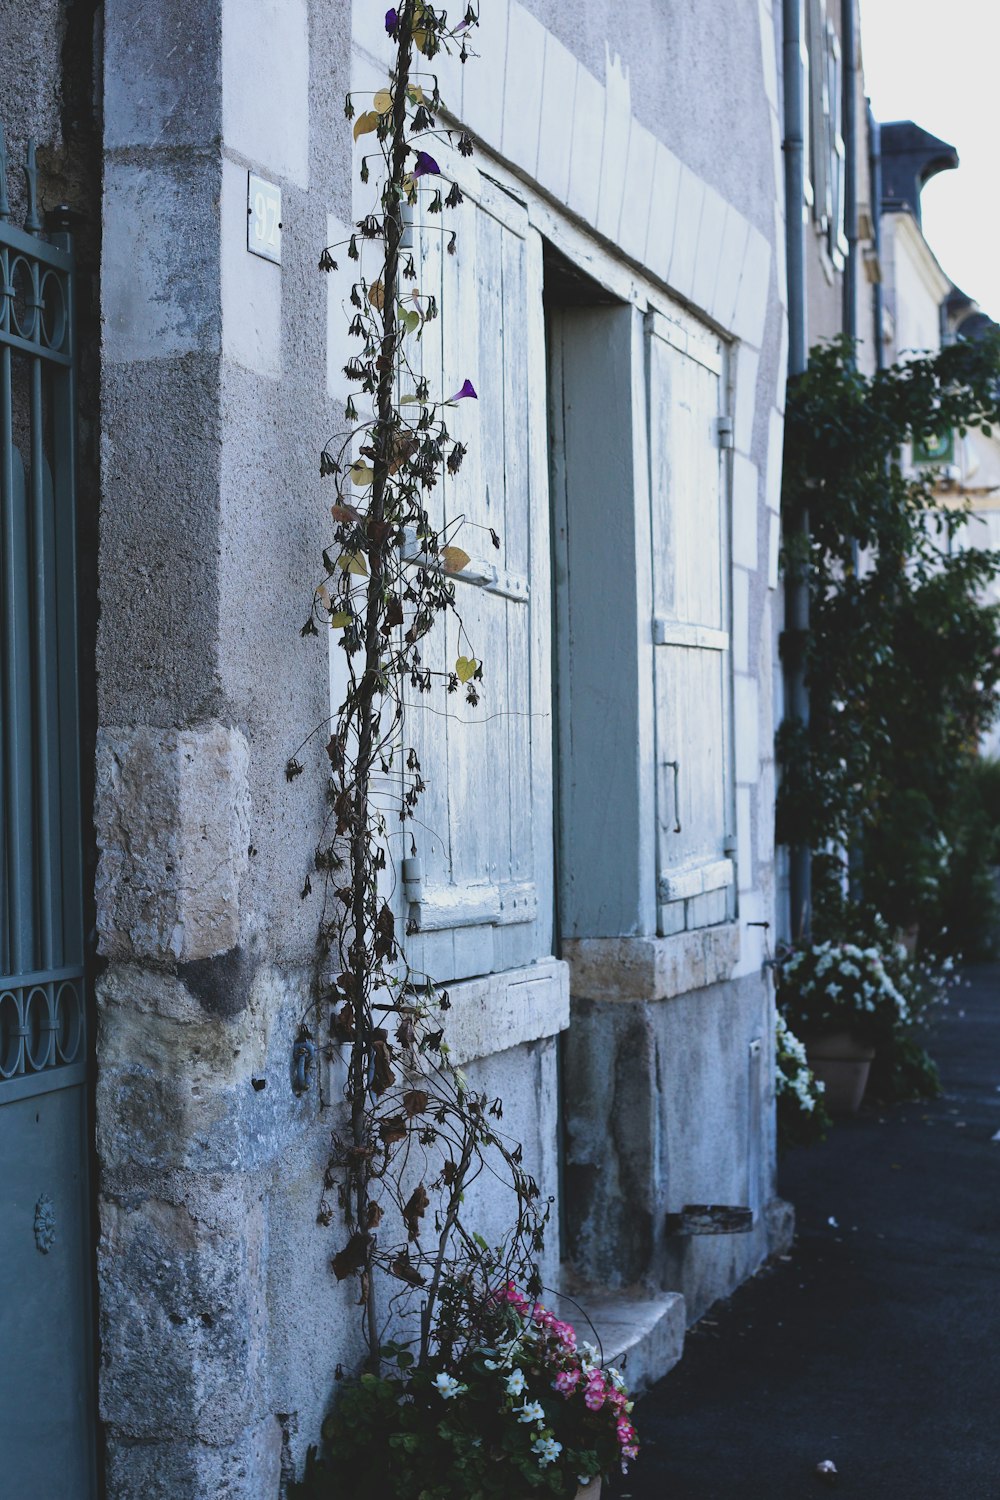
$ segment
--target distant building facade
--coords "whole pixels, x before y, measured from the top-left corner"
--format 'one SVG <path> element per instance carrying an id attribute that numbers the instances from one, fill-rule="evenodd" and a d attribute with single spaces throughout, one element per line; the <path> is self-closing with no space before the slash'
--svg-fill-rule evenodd
<path id="1" fill-rule="evenodd" d="M 421 878 L 396 887 L 410 959 L 448 987 L 455 1057 L 474 1083 L 501 1097 L 527 1163 L 555 1202 L 545 1269 L 630 1348 L 630 1372 L 654 1379 L 680 1356 L 684 1326 L 746 1277 L 791 1235 L 790 1210 L 776 1198 L 770 948 L 788 928 L 774 844 L 774 730 L 784 705 L 778 642 L 781 446 L 791 312 L 796 346 L 855 327 L 874 366 L 878 217 L 854 9 L 810 0 L 795 15 L 805 238 L 792 308 L 786 218 L 787 24 L 795 6 L 737 1 L 608 12 L 573 2 L 485 0 L 474 59 L 439 78 L 453 118 L 477 141 L 471 162 L 442 147 L 441 167 L 464 191 L 456 256 L 412 230 L 420 283 L 441 307 L 437 343 L 423 347 L 430 384 L 473 378 L 480 402 L 455 417 L 469 454 L 445 512 L 502 541 L 455 587 L 487 668 L 480 723 L 428 715 L 418 725 L 427 793 L 414 836 Z M 359 181 L 343 97 L 385 85 L 384 9 L 369 0 L 9 6 L 16 68 L 0 84 L 12 159 L 38 138 L 39 197 L 75 210 L 79 703 L 60 697 L 67 765 L 80 745 L 82 854 L 62 867 L 86 920 L 77 968 L 85 980 L 90 1041 L 78 1060 L 73 1110 L 43 1110 L 35 1100 L 69 1098 L 58 1049 L 0 1079 L 0 1147 L 28 1165 L 11 1190 L 1 1233 L 30 1319 L 20 1327 L 21 1388 L 10 1393 L 10 1467 L 24 1493 L 271 1500 L 299 1469 L 334 1394 L 334 1371 L 361 1358 L 354 1296 L 330 1273 L 335 1232 L 315 1222 L 341 1076 L 335 1057 L 300 1096 L 292 1088 L 293 1046 L 308 999 L 318 904 L 302 894 L 324 808 L 319 758 L 290 786 L 283 775 L 301 735 L 329 714 L 340 656 L 298 638 L 329 516 L 318 451 L 343 422 L 346 273 L 315 270 L 323 248 L 373 206 Z M 24 952 L 2 947 L 19 1046 L 35 989 L 60 1025 L 59 985 L 69 982 L 42 940 L 51 866 L 24 741 L 7 745 L 4 786 L 35 799 Z M 281 191 L 280 245 L 248 253 L 250 177 Z M 697 1235 L 682 1221 L 690 1204 L 744 1211 L 741 1233 Z M 74 1329 L 44 1433 L 29 1393 L 45 1387 L 58 1329 Z M 14 422 L 7 440 L 30 480 L 44 468 Z M 484 1233 L 503 1223 L 504 1203 L 484 1193 Z M 42 1253 L 50 1201 L 60 1238 Z M 34 1112 L 44 1144 L 25 1154 Z"/>

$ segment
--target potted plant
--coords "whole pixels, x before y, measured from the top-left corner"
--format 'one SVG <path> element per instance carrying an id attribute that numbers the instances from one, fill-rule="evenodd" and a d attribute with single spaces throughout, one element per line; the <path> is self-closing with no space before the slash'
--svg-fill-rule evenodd
<path id="1" fill-rule="evenodd" d="M 469 1287 L 458 1282 L 444 1289 L 431 1358 L 421 1364 L 403 1343 L 383 1346 L 383 1370 L 345 1382 L 334 1410 L 324 1425 L 325 1455 L 311 1454 L 304 1482 L 295 1493 L 304 1500 L 321 1500 L 356 1493 L 392 1500 L 517 1500 L 546 1496 L 596 1500 L 604 1477 L 619 1463 L 624 1473 L 639 1451 L 628 1390 L 619 1371 L 603 1367 L 595 1346 L 578 1340 L 572 1326 L 507 1282 L 470 1306 Z"/>
<path id="2" fill-rule="evenodd" d="M 777 967 L 778 1003 L 787 1024 L 804 1041 L 809 1067 L 823 1085 L 826 1107 L 832 1115 L 856 1113 L 862 1100 L 878 1042 L 889 1040 L 896 1028 L 910 1021 L 909 1002 L 889 972 L 890 956 L 873 946 L 863 948 L 854 943 L 826 941 L 793 948 L 780 958 Z"/>

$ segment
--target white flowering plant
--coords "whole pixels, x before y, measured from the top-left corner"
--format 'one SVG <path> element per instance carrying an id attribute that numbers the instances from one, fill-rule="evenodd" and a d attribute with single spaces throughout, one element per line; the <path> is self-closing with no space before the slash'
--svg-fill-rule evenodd
<path id="1" fill-rule="evenodd" d="M 816 1078 L 808 1064 L 804 1045 L 794 1034 L 779 1010 L 776 1014 L 775 1085 L 778 1140 L 782 1147 L 814 1143 L 823 1139 L 831 1122 L 823 1101 L 824 1083 Z"/>
<path id="2" fill-rule="evenodd" d="M 382 1347 L 385 1373 L 369 1373 L 347 1383 L 324 1430 L 329 1457 L 311 1461 L 305 1495 L 362 1494 L 385 1500 L 517 1500 L 526 1495 L 573 1497 L 619 1466 L 624 1473 L 638 1453 L 638 1440 L 631 1418 L 633 1404 L 621 1372 L 604 1366 L 594 1345 L 578 1341 L 573 1327 L 507 1281 L 489 1293 L 474 1337 L 454 1343 L 447 1337 L 427 1366 L 418 1366 L 407 1347 L 392 1343 Z"/>
<path id="3" fill-rule="evenodd" d="M 912 1020 L 910 1001 L 899 982 L 899 962 L 897 956 L 876 946 L 863 947 L 853 942 L 831 940 L 791 948 L 779 956 L 776 965 L 778 1005 L 794 1035 L 807 1037 L 836 1030 L 849 1030 L 860 1043 L 873 1044 L 890 1036 L 897 1028 L 907 1026 Z"/>

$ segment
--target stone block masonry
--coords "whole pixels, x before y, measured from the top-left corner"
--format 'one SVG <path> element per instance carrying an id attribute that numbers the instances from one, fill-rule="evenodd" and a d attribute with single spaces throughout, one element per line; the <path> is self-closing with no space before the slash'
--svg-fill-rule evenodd
<path id="1" fill-rule="evenodd" d="M 100 954 L 111 959 L 168 962 L 212 959 L 233 949 L 239 941 L 239 892 L 249 860 L 251 816 L 248 774 L 249 746 L 240 731 L 213 724 L 192 730 L 104 729 L 99 734 L 95 823 L 99 853 L 97 880 L 97 921 Z"/>

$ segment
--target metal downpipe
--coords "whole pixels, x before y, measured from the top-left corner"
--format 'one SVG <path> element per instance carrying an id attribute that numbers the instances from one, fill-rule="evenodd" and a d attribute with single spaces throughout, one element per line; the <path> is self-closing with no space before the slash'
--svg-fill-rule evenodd
<path id="1" fill-rule="evenodd" d="M 789 331 L 788 377 L 804 372 L 807 362 L 805 275 L 805 225 L 804 96 L 802 59 L 803 37 L 802 0 L 783 0 L 784 145 L 786 222 L 786 255 Z M 787 569 L 785 599 L 785 628 L 782 638 L 782 656 L 785 679 L 785 718 L 806 725 L 809 721 L 809 702 L 805 670 L 805 651 L 809 621 L 808 566 L 797 560 Z M 808 937 L 811 922 L 811 849 L 800 845 L 789 849 L 790 911 L 790 933 L 793 938 Z M 786 549 L 793 558 L 806 552 L 809 536 L 808 508 L 800 500 L 784 518 Z"/>

